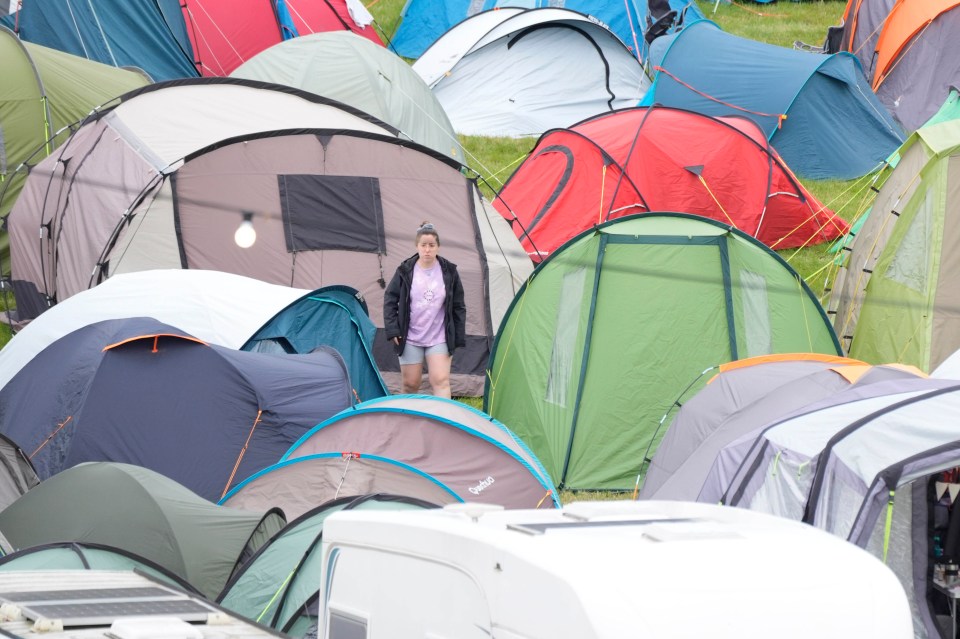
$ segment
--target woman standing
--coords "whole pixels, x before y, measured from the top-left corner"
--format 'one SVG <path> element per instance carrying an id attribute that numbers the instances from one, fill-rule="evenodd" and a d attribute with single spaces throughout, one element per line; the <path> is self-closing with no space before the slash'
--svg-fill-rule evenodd
<path id="1" fill-rule="evenodd" d="M 455 264 L 438 255 L 440 240 L 438 233 L 432 224 L 424 222 L 416 232 L 417 253 L 400 264 L 386 289 L 384 297 L 384 324 L 386 336 L 394 343 L 401 366 L 403 392 L 409 394 L 418 392 L 421 384 L 423 361 L 427 362 L 429 380 L 435 396 L 450 398 L 450 374 L 452 355 L 456 347 L 465 346 L 465 327 L 466 311 L 462 284 Z"/>

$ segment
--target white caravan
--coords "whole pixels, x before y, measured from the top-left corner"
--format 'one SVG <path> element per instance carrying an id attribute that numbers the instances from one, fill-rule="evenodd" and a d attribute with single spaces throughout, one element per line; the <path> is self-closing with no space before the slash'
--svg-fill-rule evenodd
<path id="1" fill-rule="evenodd" d="M 807 525 L 745 510 L 693 502 L 576 502 L 560 510 L 507 510 L 480 504 L 456 504 L 437 511 L 345 511 L 331 515 L 324 527 L 319 638 L 331 639 L 531 639 L 589 638 L 714 639 L 850 639 L 912 639 L 911 613 L 903 589 L 893 573 L 874 557 L 844 540 Z"/>

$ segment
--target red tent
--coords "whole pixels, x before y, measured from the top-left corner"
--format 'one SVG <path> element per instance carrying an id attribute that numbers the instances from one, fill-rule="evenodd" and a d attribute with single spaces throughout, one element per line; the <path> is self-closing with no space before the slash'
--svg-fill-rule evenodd
<path id="1" fill-rule="evenodd" d="M 604 113 L 564 129 L 550 130 L 540 138 L 534 150 L 504 186 L 494 205 L 511 224 L 533 260 L 538 262 L 579 233 L 595 225 L 624 215 L 653 211 L 683 212 L 704 216 L 735 226 L 775 249 L 793 248 L 834 239 L 849 230 L 846 222 L 824 206 L 800 184 L 768 142 L 760 128 L 750 120 L 737 117 L 713 117 L 679 109 L 656 106 Z"/>
<path id="2" fill-rule="evenodd" d="M 248 59 L 282 40 L 299 35 L 338 30 L 349 30 L 365 37 L 382 46 L 383 42 L 370 24 L 361 27 L 350 13 L 349 4 L 355 3 L 355 9 L 364 10 L 359 0 L 243 0 L 242 11 L 238 10 L 237 0 L 186 0 L 181 4 L 198 71 L 203 76 L 226 76 Z M 285 24 L 284 15 L 288 15 L 293 25 Z"/>

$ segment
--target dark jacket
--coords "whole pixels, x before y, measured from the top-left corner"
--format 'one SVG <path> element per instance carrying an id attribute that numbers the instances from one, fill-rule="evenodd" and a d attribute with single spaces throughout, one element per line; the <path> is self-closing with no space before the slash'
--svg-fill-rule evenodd
<path id="1" fill-rule="evenodd" d="M 384 326 L 387 339 L 392 341 L 394 337 L 400 337 L 400 343 L 394 347 L 398 354 L 402 354 L 408 333 L 410 313 L 409 296 L 412 284 L 413 269 L 419 258 L 417 254 L 400 263 L 384 294 Z M 457 347 L 466 347 L 465 335 L 466 311 L 463 287 L 455 264 L 438 255 L 437 260 L 440 265 L 445 288 L 445 313 L 444 322 L 446 343 L 451 356 Z"/>

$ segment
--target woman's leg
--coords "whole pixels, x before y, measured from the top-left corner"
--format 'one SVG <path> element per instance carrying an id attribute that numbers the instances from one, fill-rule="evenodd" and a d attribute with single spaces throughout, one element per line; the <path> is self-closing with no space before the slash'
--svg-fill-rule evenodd
<path id="1" fill-rule="evenodd" d="M 444 353 L 426 355 L 429 379 L 433 392 L 434 396 L 447 398 L 451 398 L 450 380 L 449 379 L 450 374 L 452 357 L 448 354 Z"/>
<path id="2" fill-rule="evenodd" d="M 422 377 L 422 363 L 401 365 L 402 383 L 404 394 L 416 394 L 420 392 Z"/>

